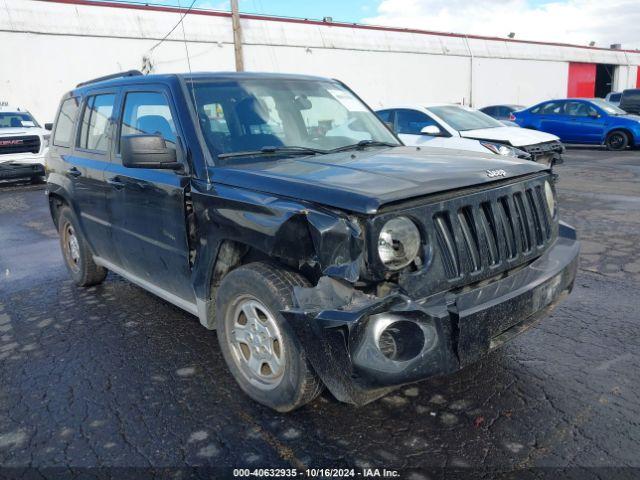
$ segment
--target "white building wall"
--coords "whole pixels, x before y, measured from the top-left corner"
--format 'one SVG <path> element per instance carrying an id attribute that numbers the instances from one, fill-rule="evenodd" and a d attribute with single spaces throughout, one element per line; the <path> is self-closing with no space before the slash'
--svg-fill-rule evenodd
<path id="1" fill-rule="evenodd" d="M 640 54 L 611 50 L 603 50 L 420 33 L 319 24 L 296 23 L 265 19 L 242 19 L 246 70 L 313 74 L 342 79 L 375 108 L 396 103 L 429 102 L 469 102 L 472 95 L 474 105 L 481 106 L 493 103 L 532 103 L 547 98 L 566 96 L 568 62 L 574 61 L 623 65 L 614 82 L 618 89 L 634 86 Z M 180 19 L 180 13 L 27 0 L 3 0 L 0 4 L 0 56 L 4 59 L 0 68 L 0 99 L 28 108 L 42 123 L 52 121 L 60 96 L 81 81 L 118 71 L 142 68 L 143 56 L 150 56 L 155 73 L 188 71 L 183 34 L 186 39 L 193 71 L 234 70 L 231 21 L 227 15 L 188 14 L 184 22 L 184 33 L 180 26 L 158 47 L 150 51 Z"/>
<path id="2" fill-rule="evenodd" d="M 531 105 L 552 98 L 561 98 L 567 96 L 568 72 L 569 62 L 521 60 L 490 58 L 475 58 L 474 62 L 473 83 L 473 105 L 479 108 L 487 105 L 509 103 L 521 105 Z"/>
<path id="3" fill-rule="evenodd" d="M 622 65 L 617 67 L 614 75 L 613 81 L 612 90 L 618 92 L 623 90 L 626 88 L 634 88 L 636 85 L 639 73 L 639 68 L 634 65 Z"/>

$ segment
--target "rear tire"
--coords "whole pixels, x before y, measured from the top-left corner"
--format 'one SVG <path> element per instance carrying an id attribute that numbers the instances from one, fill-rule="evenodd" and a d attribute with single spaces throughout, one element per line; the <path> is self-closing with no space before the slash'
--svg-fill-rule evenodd
<path id="1" fill-rule="evenodd" d="M 626 149 L 630 143 L 630 139 L 628 134 L 622 131 L 613 131 L 608 134 L 606 139 L 605 144 L 608 150 L 613 151 L 620 151 Z"/>
<path id="2" fill-rule="evenodd" d="M 307 359 L 304 351 L 290 326 L 280 312 L 293 306 L 292 296 L 294 286 L 308 287 L 309 283 L 299 274 L 270 263 L 256 262 L 235 269 L 224 277 L 217 293 L 216 306 L 217 335 L 224 358 L 232 374 L 243 391 L 255 401 L 281 412 L 288 412 L 309 403 L 319 395 L 323 388 L 323 384 L 316 375 Z"/>
<path id="3" fill-rule="evenodd" d="M 58 223 L 57 221 L 62 251 L 66 266 L 75 284 L 84 287 L 95 285 L 101 283 L 105 278 L 107 274 L 107 270 L 103 267 L 99 266 L 94 262 L 93 257 L 86 242 L 81 233 L 74 215 L 68 206 L 64 206 L 59 209 Z"/>

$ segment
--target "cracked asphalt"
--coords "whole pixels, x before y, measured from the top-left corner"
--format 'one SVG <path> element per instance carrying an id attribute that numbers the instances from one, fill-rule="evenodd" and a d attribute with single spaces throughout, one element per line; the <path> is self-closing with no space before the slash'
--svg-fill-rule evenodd
<path id="1" fill-rule="evenodd" d="M 194 318 L 111 273 L 103 284 L 86 290 L 73 286 L 64 268 L 57 237 L 47 210 L 44 188 L 12 184 L 0 186 L 0 467 L 0 476 L 27 478 L 98 478 L 102 471 L 109 478 L 139 478 L 152 467 L 158 476 L 189 472 L 227 472 L 236 467 L 359 467 L 398 468 L 406 478 L 449 478 L 454 470 L 491 478 L 497 473 L 516 470 L 581 478 L 639 478 L 640 467 L 640 151 L 616 153 L 590 149 L 570 149 L 558 169 L 561 218 L 577 227 L 584 246 L 575 291 L 545 321 L 479 362 L 454 375 L 411 385 L 360 409 L 339 403 L 326 393 L 307 407 L 289 414 L 278 414 L 245 398 L 227 371 L 213 332 L 205 331 Z"/>

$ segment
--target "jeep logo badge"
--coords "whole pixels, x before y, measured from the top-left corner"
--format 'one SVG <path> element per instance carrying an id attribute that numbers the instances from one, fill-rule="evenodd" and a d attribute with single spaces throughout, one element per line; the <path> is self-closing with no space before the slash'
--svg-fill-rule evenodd
<path id="1" fill-rule="evenodd" d="M 501 177 L 505 177 L 507 174 L 505 170 L 501 169 L 496 169 L 494 170 L 486 170 L 486 175 L 490 178 Z"/>

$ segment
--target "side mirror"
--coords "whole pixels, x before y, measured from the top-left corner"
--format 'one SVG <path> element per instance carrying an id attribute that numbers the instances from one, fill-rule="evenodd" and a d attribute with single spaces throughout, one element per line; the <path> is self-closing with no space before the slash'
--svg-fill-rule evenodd
<path id="1" fill-rule="evenodd" d="M 123 167 L 132 168 L 167 169 L 178 170 L 182 168 L 182 164 L 177 161 L 177 155 L 175 147 L 171 146 L 167 146 L 166 140 L 160 135 L 144 135 L 135 135 L 123 136 L 121 139 L 121 154 Z"/>
<path id="2" fill-rule="evenodd" d="M 589 115 L 589 117 L 597 119 L 598 118 L 600 118 L 600 114 L 599 114 L 596 112 L 590 112 Z"/>
<path id="3" fill-rule="evenodd" d="M 422 128 L 420 132 L 421 134 L 431 136 L 438 136 L 442 134 L 441 129 L 434 125 L 430 125 Z"/>
<path id="4" fill-rule="evenodd" d="M 45 123 L 44 126 L 45 130 L 51 131 L 53 128 L 53 123 Z"/>

